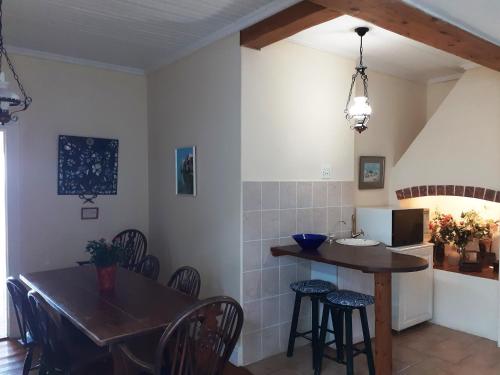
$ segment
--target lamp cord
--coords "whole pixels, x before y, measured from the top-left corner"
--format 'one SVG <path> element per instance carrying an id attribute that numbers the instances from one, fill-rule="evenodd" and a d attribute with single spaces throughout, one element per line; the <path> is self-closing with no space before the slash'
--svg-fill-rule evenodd
<path id="1" fill-rule="evenodd" d="M 367 104 L 369 104 L 368 89 L 368 77 L 364 71 L 368 68 L 363 65 L 363 36 L 360 36 L 360 46 L 359 50 L 360 54 L 360 59 L 359 64 L 356 68 L 356 73 L 352 75 L 352 80 L 344 112 L 348 118 L 348 107 L 351 100 L 353 90 L 357 77 L 360 75 L 363 83 L 363 89 L 364 95 L 367 99 Z"/>
<path id="2" fill-rule="evenodd" d="M 17 110 L 10 112 L 12 114 L 26 110 L 32 102 L 32 97 L 28 96 L 23 86 L 17 73 L 14 68 L 13 64 L 10 59 L 4 45 L 3 34 L 3 12 L 2 8 L 3 4 L 3 0 L 0 0 L 0 72 L 2 69 L 2 61 L 4 57 L 12 73 L 13 77 L 16 82 L 21 93 L 23 97 L 23 102 L 24 106 Z"/>

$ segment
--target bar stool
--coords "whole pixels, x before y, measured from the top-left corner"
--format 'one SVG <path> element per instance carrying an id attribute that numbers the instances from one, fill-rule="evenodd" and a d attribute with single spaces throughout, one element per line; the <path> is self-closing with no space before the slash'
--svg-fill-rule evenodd
<path id="1" fill-rule="evenodd" d="M 322 359 L 324 356 L 324 349 L 327 344 L 325 341 L 327 330 L 328 318 L 332 311 L 337 314 L 339 327 L 341 327 L 345 318 L 345 333 L 346 343 L 344 348 L 343 337 L 341 330 L 337 330 L 337 361 L 347 365 L 347 375 L 354 375 L 354 366 L 353 361 L 354 357 L 360 354 L 365 354 L 367 358 L 369 373 L 371 375 L 375 375 L 375 369 L 366 309 L 367 306 L 374 304 L 374 297 L 369 295 L 348 290 L 336 290 L 326 295 L 323 300 L 323 314 L 318 349 L 317 367 L 315 367 L 315 374 L 320 374 Z M 353 310 L 359 310 L 364 341 L 364 348 L 360 350 L 353 346 L 352 315 Z M 344 362 L 344 349 L 346 358 Z"/>
<path id="2" fill-rule="evenodd" d="M 302 280 L 290 284 L 290 288 L 295 292 L 295 301 L 291 326 L 288 345 L 287 356 L 289 357 L 293 356 L 295 341 L 296 337 L 302 337 L 312 342 L 313 350 L 313 369 L 316 368 L 316 360 L 318 359 L 318 355 L 319 323 L 319 301 L 329 293 L 336 290 L 336 286 L 328 281 L 320 280 Z M 297 328 L 300 311 L 301 303 L 303 297 L 308 297 L 311 299 L 312 307 L 312 326 L 310 331 L 304 332 L 298 332 Z M 308 334 L 311 334 L 311 338 L 307 337 Z"/>

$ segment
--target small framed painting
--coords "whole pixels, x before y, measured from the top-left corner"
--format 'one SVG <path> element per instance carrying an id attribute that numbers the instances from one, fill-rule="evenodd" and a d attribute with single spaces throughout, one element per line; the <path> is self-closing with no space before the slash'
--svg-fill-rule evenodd
<path id="1" fill-rule="evenodd" d="M 371 156 L 361 156 L 359 166 L 359 180 L 358 185 L 359 189 L 384 189 L 385 169 L 385 157 Z"/>
<path id="2" fill-rule="evenodd" d="M 178 148 L 175 151 L 175 162 L 176 184 L 176 194 L 179 195 L 196 196 L 196 147 L 194 146 Z"/>
<path id="3" fill-rule="evenodd" d="M 91 207 L 93 208 L 81 208 L 81 220 L 97 220 L 99 216 L 99 208 L 95 207 Z"/>

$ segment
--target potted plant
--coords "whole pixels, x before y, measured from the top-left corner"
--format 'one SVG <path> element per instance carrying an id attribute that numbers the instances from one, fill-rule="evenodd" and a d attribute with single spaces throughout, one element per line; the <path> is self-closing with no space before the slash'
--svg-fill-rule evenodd
<path id="1" fill-rule="evenodd" d="M 89 241 L 86 247 L 86 251 L 90 254 L 90 262 L 94 264 L 96 268 L 99 289 L 101 293 L 109 293 L 113 291 L 115 286 L 117 264 L 122 260 L 124 252 L 123 248 L 114 244 L 107 243 L 103 238 L 98 241 Z"/>

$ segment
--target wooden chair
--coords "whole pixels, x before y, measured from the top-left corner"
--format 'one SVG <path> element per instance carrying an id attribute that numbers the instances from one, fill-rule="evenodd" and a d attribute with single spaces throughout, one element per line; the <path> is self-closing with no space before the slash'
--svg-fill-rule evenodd
<path id="1" fill-rule="evenodd" d="M 123 267 L 130 270 L 134 270 L 141 261 L 142 261 L 146 254 L 147 250 L 147 240 L 144 234 L 138 230 L 134 229 L 129 229 L 121 232 L 115 236 L 113 240 L 112 239 L 113 244 L 118 245 L 122 247 L 126 250 L 126 255 L 124 260 L 121 265 Z"/>
<path id="2" fill-rule="evenodd" d="M 140 261 L 135 270 L 138 273 L 142 274 L 142 275 L 155 281 L 157 281 L 159 275 L 160 267 L 160 263 L 158 258 L 152 255 L 148 255 L 141 261 Z"/>
<path id="3" fill-rule="evenodd" d="M 173 375 L 222 375 L 241 332 L 243 321 L 243 312 L 241 307 L 234 299 L 227 297 L 214 297 L 197 303 L 179 315 L 166 329 L 159 341 L 157 348 L 146 353 L 140 358 L 137 353 L 133 353 L 126 344 L 121 344 L 120 348 L 124 356 L 140 371 L 156 375 L 166 374 Z"/>
<path id="4" fill-rule="evenodd" d="M 201 278 L 199 272 L 194 268 L 188 266 L 184 266 L 175 271 L 167 284 L 167 286 L 175 289 L 194 297 L 198 297 L 199 295 L 201 284 Z"/>
<path id="5" fill-rule="evenodd" d="M 28 298 L 37 321 L 37 330 L 42 348 L 42 358 L 40 366 L 40 374 L 52 374 L 56 373 L 71 374 L 79 373 L 83 374 L 87 374 L 91 373 L 96 374 L 100 373 L 99 365 L 108 367 L 107 372 L 103 373 L 109 373 L 111 364 L 110 355 L 107 348 L 101 348 L 92 343 L 89 339 L 68 323 L 63 320 L 38 293 L 31 291 L 28 294 Z"/>
<path id="6" fill-rule="evenodd" d="M 38 344 L 36 328 L 37 326 L 31 306 L 28 300 L 28 290 L 21 281 L 10 276 L 7 280 L 7 287 L 12 299 L 16 318 L 21 338 L 20 338 L 19 342 L 26 350 L 26 355 L 23 368 L 23 375 L 27 375 L 30 370 L 38 368 L 40 364 L 33 365 L 33 360 L 34 352 Z"/>

